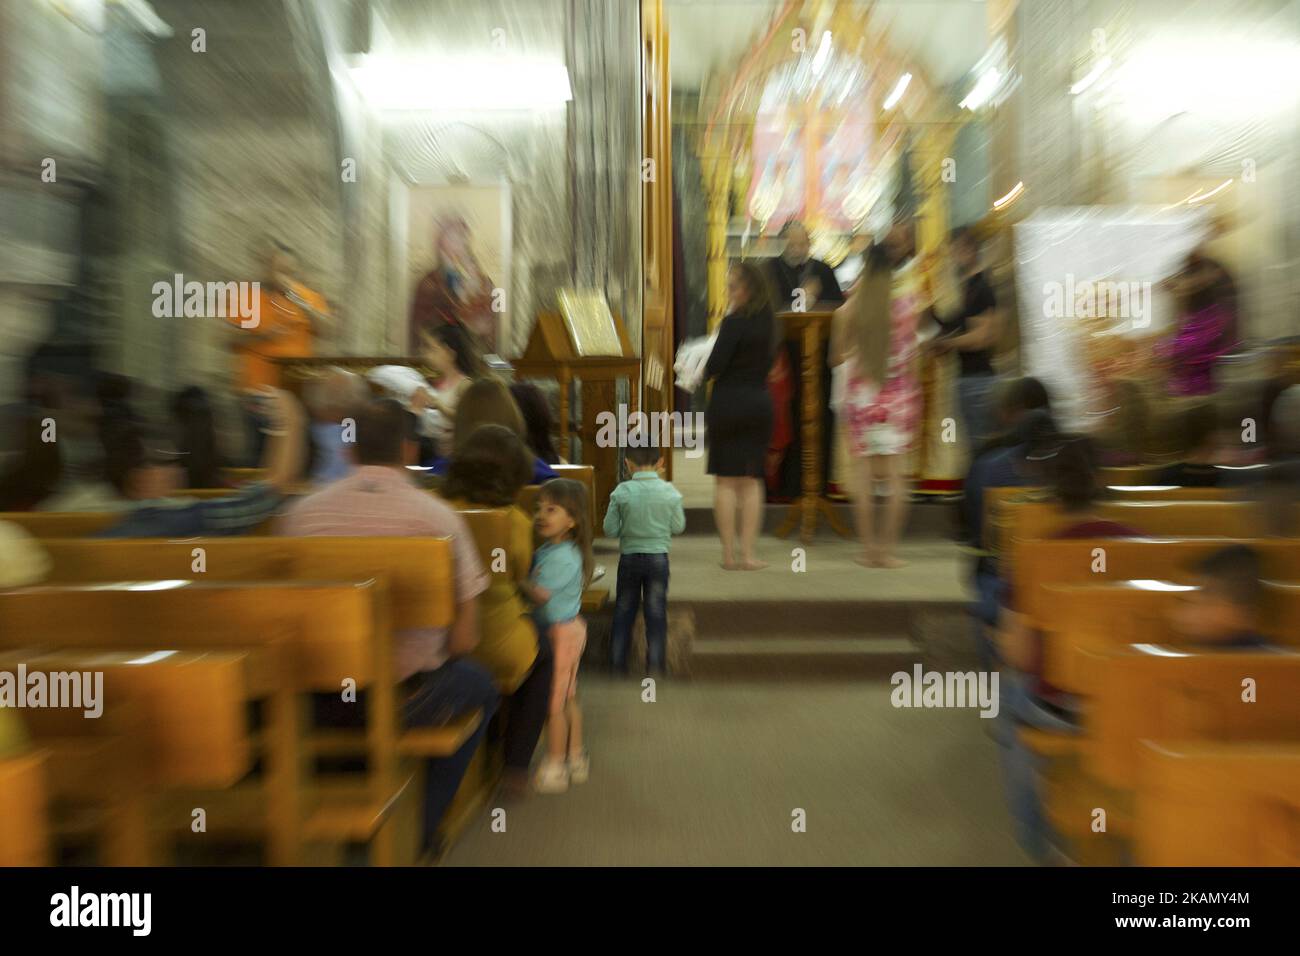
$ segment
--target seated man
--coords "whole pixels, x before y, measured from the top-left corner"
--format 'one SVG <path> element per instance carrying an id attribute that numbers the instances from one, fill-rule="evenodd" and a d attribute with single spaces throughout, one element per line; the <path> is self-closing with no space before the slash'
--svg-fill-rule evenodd
<path id="1" fill-rule="evenodd" d="M 343 419 L 353 417 L 357 409 L 369 399 L 369 393 L 365 379 L 355 373 L 340 367 L 328 369 L 322 378 L 310 384 L 305 391 L 305 400 L 312 419 L 311 429 L 312 459 L 310 467 L 310 479 L 314 484 L 323 485 L 344 477 L 355 467 L 352 462 Z"/>
<path id="2" fill-rule="evenodd" d="M 436 858 L 440 852 L 435 831 L 455 793 L 498 702 L 498 693 L 488 671 L 467 658 L 478 642 L 477 599 L 490 584 L 471 536 L 461 517 L 438 498 L 416 487 L 406 468 L 416 454 L 414 417 L 393 399 L 375 399 L 356 412 L 355 472 L 294 504 L 283 521 L 279 532 L 288 535 L 413 536 L 452 537 L 456 577 L 456 618 L 450 630 L 431 628 L 396 633 L 394 655 L 396 680 L 402 683 L 402 716 L 407 726 L 438 726 L 481 708 L 485 715 L 477 730 L 453 756 L 429 760 L 425 793 L 423 851 L 426 858 Z M 337 694 L 321 694 L 317 701 L 317 718 L 328 725 L 359 725 L 364 718 L 364 693 L 353 703 L 342 701 Z"/>
<path id="3" fill-rule="evenodd" d="M 221 536 L 243 535 L 271 517 L 279 506 L 282 492 L 300 477 L 305 440 L 303 412 L 295 399 L 285 391 L 270 391 L 265 403 L 270 419 L 262 463 L 266 478 L 225 496 L 209 499 L 172 497 L 184 482 L 184 471 L 175 452 L 165 440 L 152 440 L 131 424 L 114 425 L 105 435 L 106 475 L 122 497 L 132 502 L 119 521 L 98 535 L 111 538 Z"/>

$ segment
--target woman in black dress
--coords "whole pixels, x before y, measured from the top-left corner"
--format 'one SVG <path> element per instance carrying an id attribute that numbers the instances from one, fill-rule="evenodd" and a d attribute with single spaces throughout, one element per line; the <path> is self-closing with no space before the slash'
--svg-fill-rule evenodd
<path id="1" fill-rule="evenodd" d="M 714 383 L 705 414 L 708 443 L 708 473 L 716 477 L 714 512 L 723 550 L 722 568 L 729 570 L 758 570 L 768 565 L 756 558 L 754 549 L 761 522 L 764 499 L 765 461 L 773 425 L 773 408 L 766 380 L 779 344 L 771 292 L 763 273 L 750 262 L 734 263 L 728 275 L 729 312 L 722 321 L 704 375 Z M 740 510 L 740 561 L 735 559 L 736 513 Z"/>

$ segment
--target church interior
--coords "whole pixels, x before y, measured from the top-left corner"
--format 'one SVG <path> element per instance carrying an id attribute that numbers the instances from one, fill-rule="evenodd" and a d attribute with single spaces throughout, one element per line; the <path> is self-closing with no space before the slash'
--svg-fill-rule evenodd
<path id="1" fill-rule="evenodd" d="M 0 0 L 0 864 L 11 867 L 492 866 L 1300 867 L 1300 69 L 1300 0 Z"/>

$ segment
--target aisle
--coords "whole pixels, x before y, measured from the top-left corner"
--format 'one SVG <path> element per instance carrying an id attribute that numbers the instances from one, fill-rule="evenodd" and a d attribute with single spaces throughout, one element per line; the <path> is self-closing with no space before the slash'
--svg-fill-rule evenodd
<path id="1" fill-rule="evenodd" d="M 974 711 L 899 711 L 889 705 L 889 683 L 663 682 L 656 703 L 641 703 L 639 684 L 589 676 L 582 680 L 592 759 L 592 780 L 562 796 L 534 796 L 516 803 L 493 803 L 506 809 L 506 833 L 493 833 L 486 812 L 462 835 L 445 862 L 452 865 L 1018 865 L 1027 863 L 1015 845 L 1001 798 L 995 746 Z M 796 807 L 807 811 L 807 833 L 791 832 L 791 812 Z"/>

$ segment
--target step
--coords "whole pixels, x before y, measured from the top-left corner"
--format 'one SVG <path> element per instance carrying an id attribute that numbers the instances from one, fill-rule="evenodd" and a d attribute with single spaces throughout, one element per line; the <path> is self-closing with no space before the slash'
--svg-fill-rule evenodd
<path id="1" fill-rule="evenodd" d="M 913 502 L 908 514 L 905 537 L 948 535 L 955 527 L 955 515 L 953 505 L 948 501 L 926 499 Z M 716 534 L 716 527 L 711 502 L 685 505 L 686 534 Z M 789 503 L 765 504 L 762 529 L 763 534 L 772 535 L 785 520 L 790 507 Z M 850 503 L 832 501 L 832 507 L 839 520 L 848 528 L 853 529 L 853 517 Z M 838 535 L 821 516 L 817 533 L 817 538 L 834 538 Z M 795 541 L 800 534 L 797 527 L 791 532 L 790 539 Z"/>
<path id="2" fill-rule="evenodd" d="M 691 679 L 706 680 L 741 678 L 810 678 L 834 680 L 861 680 L 886 679 L 895 672 L 909 669 L 919 658 L 919 651 L 910 639 L 904 637 L 830 638 L 796 636 L 786 637 L 735 638 L 720 640 L 696 640 L 691 659 Z"/>

